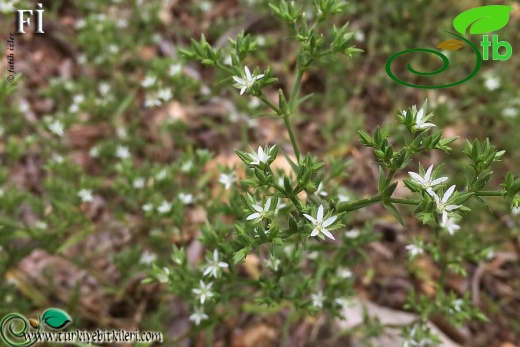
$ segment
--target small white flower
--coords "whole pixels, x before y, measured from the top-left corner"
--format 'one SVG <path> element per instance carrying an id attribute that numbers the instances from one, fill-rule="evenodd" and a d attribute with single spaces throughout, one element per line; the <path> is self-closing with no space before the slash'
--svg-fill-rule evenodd
<path id="1" fill-rule="evenodd" d="M 203 1 L 205 0 L 201 1 L 200 0 L 199 7 L 203 12 L 207 12 L 207 11 L 211 10 L 212 6 L 212 5 L 210 1 Z"/>
<path id="2" fill-rule="evenodd" d="M 190 204 L 194 202 L 194 199 L 192 194 L 186 194 L 181 192 L 180 194 L 179 192 L 178 198 L 186 205 Z"/>
<path id="3" fill-rule="evenodd" d="M 74 103 L 75 104 L 70 105 L 69 110 L 68 108 L 69 113 L 77 113 L 80 109 L 79 105 Z"/>
<path id="4" fill-rule="evenodd" d="M 101 82 L 99 86 L 99 92 L 101 95 L 105 95 L 109 93 L 111 88 L 109 84 L 105 82 Z"/>
<path id="5" fill-rule="evenodd" d="M 267 147 L 265 152 L 264 153 L 264 149 L 260 146 L 259 145 L 257 153 L 250 153 L 249 156 L 250 156 L 252 160 L 249 165 L 260 165 L 260 163 L 266 163 L 271 159 L 270 156 L 270 152 L 274 147 L 270 149 Z"/>
<path id="6" fill-rule="evenodd" d="M 143 211 L 148 212 L 152 210 L 153 208 L 154 207 L 152 203 L 146 203 L 146 204 L 142 206 Z"/>
<path id="7" fill-rule="evenodd" d="M 337 298 L 333 301 L 338 305 L 344 310 L 349 306 L 351 306 L 352 302 L 350 299 L 346 298 Z"/>
<path id="8" fill-rule="evenodd" d="M 500 78 L 489 75 L 485 78 L 485 82 L 484 83 L 486 88 L 491 91 L 498 89 L 501 85 L 501 83 Z"/>
<path id="9" fill-rule="evenodd" d="M 74 104 L 78 104 L 78 105 L 82 103 L 83 103 L 84 99 L 84 96 L 80 94 L 73 96 L 73 102 Z"/>
<path id="10" fill-rule="evenodd" d="M 321 309 L 323 307 L 323 303 L 325 299 L 324 295 L 323 295 L 322 291 L 319 291 L 319 292 L 315 294 L 311 294 L 312 304 L 315 308 Z"/>
<path id="11" fill-rule="evenodd" d="M 193 161 L 191 160 L 187 160 L 187 161 L 183 163 L 180 169 L 183 172 L 187 173 L 191 171 L 193 167 Z"/>
<path id="12" fill-rule="evenodd" d="M 47 223 L 46 223 L 42 221 L 37 221 L 34 226 L 36 227 L 34 228 L 42 229 L 46 229 L 47 227 Z"/>
<path id="13" fill-rule="evenodd" d="M 422 107 L 417 113 L 416 118 L 416 123 L 415 127 L 418 129 L 425 129 L 433 127 L 435 127 L 435 124 L 431 123 L 425 123 L 425 119 L 424 121 L 423 119 L 425 115 L 425 111 Z"/>
<path id="14" fill-rule="evenodd" d="M 208 315 L 206 315 L 201 307 L 194 307 L 194 312 L 191 316 L 190 314 L 189 320 L 194 322 L 197 326 L 200 325 L 201 321 L 206 320 L 209 318 Z"/>
<path id="15" fill-rule="evenodd" d="M 231 172 L 227 174 L 222 173 L 219 178 L 219 183 L 223 184 L 226 190 L 229 190 L 232 184 L 234 184 L 236 181 L 235 173 L 233 172 Z"/>
<path id="16" fill-rule="evenodd" d="M 99 148 L 96 146 L 92 147 L 89 151 L 89 155 L 94 158 L 98 157 L 99 153 Z"/>
<path id="17" fill-rule="evenodd" d="M 460 312 L 462 306 L 464 302 L 462 299 L 458 299 L 452 302 L 452 306 L 450 309 L 451 313 Z"/>
<path id="18" fill-rule="evenodd" d="M 145 250 L 142 254 L 140 258 L 139 263 L 148 265 L 149 264 L 153 263 L 156 259 L 156 255 L 153 253 L 149 251 Z"/>
<path id="19" fill-rule="evenodd" d="M 90 202 L 94 199 L 92 194 L 92 190 L 88 189 L 81 189 L 77 194 L 77 195 L 81 200 L 83 202 Z"/>
<path id="20" fill-rule="evenodd" d="M 266 202 L 264 206 L 262 207 L 256 204 L 251 206 L 256 212 L 252 213 L 245 219 L 250 220 L 256 220 L 252 223 L 257 223 L 264 219 L 268 218 L 270 213 L 269 209 L 271 204 L 271 197 L 269 197 Z"/>
<path id="21" fill-rule="evenodd" d="M 172 92 L 170 88 L 163 88 L 158 91 L 157 98 L 161 99 L 165 102 L 171 100 L 172 96 Z"/>
<path id="22" fill-rule="evenodd" d="M 127 137 L 128 136 L 127 131 L 124 127 L 117 127 L 116 132 L 118 138 L 123 139 Z"/>
<path id="23" fill-rule="evenodd" d="M 443 214 L 442 219 L 442 221 L 440 225 L 443 228 L 447 230 L 450 235 L 454 235 L 455 232 L 461 228 L 459 225 L 457 225 L 455 220 L 447 215 L 448 214 Z"/>
<path id="24" fill-rule="evenodd" d="M 174 64 L 169 67 L 168 73 L 170 76 L 174 76 L 178 74 L 182 71 L 182 67 L 183 68 L 181 64 Z"/>
<path id="25" fill-rule="evenodd" d="M 516 118 L 518 115 L 518 111 L 516 108 L 510 107 L 506 107 L 508 108 L 503 109 L 503 116 L 510 118 Z"/>
<path id="26" fill-rule="evenodd" d="M 79 29 L 77 30 L 84 28 L 86 24 L 86 20 L 82 18 L 81 18 L 76 21 L 74 27 L 75 25 L 75 29 Z"/>
<path id="27" fill-rule="evenodd" d="M 408 174 L 413 178 L 411 179 L 417 183 L 431 195 L 433 191 L 432 187 L 433 187 L 442 183 L 449 179 L 447 178 L 449 177 L 442 177 L 435 179 L 432 178 L 431 175 L 433 169 L 433 165 L 431 165 L 427 170 L 423 177 L 422 178 L 419 174 L 412 172 L 408 172 Z"/>
<path id="28" fill-rule="evenodd" d="M 279 268 L 281 261 L 275 257 L 271 254 L 269 258 L 269 259 L 264 261 L 266 266 L 272 270 L 272 271 L 277 272 Z"/>
<path id="29" fill-rule="evenodd" d="M 337 216 L 332 216 L 324 221 L 323 218 L 324 214 L 324 210 L 323 205 L 320 205 L 318 209 L 316 218 L 313 217 L 307 214 L 304 214 L 305 218 L 312 222 L 314 228 L 310 236 L 313 237 L 319 235 L 320 233 L 333 240 L 335 240 L 334 236 L 329 232 L 326 228 L 331 225 L 337 220 Z"/>
<path id="30" fill-rule="evenodd" d="M 128 20 L 125 18 L 120 18 L 116 20 L 116 27 L 120 29 L 123 29 L 127 27 L 128 25 Z"/>
<path id="31" fill-rule="evenodd" d="M 133 183 L 132 183 L 134 188 L 138 189 L 142 189 L 144 187 L 145 183 L 145 178 L 141 177 L 134 179 Z"/>
<path id="32" fill-rule="evenodd" d="M 147 88 L 151 86 L 155 83 L 156 79 L 156 77 L 152 76 L 146 76 L 144 80 L 141 83 L 141 85 L 145 88 Z"/>
<path id="33" fill-rule="evenodd" d="M 361 42 L 365 40 L 365 33 L 364 35 L 363 31 L 359 30 L 354 33 L 354 38 L 356 41 L 360 41 Z"/>
<path id="34" fill-rule="evenodd" d="M 162 169 L 155 177 L 156 177 L 156 179 L 160 181 L 165 179 L 167 174 L 167 173 L 166 169 Z"/>
<path id="35" fill-rule="evenodd" d="M 213 259 L 207 259 L 208 261 L 208 265 L 206 269 L 202 275 L 206 276 L 210 274 L 214 276 L 213 277 L 217 278 L 220 268 L 228 268 L 229 265 L 225 262 L 223 262 L 219 261 L 219 254 L 217 249 L 215 249 L 213 255 Z"/>
<path id="36" fill-rule="evenodd" d="M 519 215 L 520 213 L 520 206 L 516 207 L 513 207 L 511 213 L 516 216 L 517 215 Z"/>
<path id="37" fill-rule="evenodd" d="M 461 207 L 461 205 L 447 205 L 448 201 L 452 195 L 454 191 L 456 185 L 452 185 L 444 194 L 441 200 L 438 195 L 434 192 L 430 192 L 430 194 L 434 199 L 436 203 L 437 207 L 437 212 L 442 215 L 443 218 L 445 218 L 444 216 L 448 214 L 448 213 Z"/>
<path id="38" fill-rule="evenodd" d="M 64 160 L 63 156 L 57 154 L 53 154 L 53 155 L 52 159 L 54 163 L 60 164 L 64 162 Z"/>
<path id="39" fill-rule="evenodd" d="M 58 120 L 55 120 L 49 124 L 48 127 L 49 130 L 56 135 L 61 137 L 64 133 L 64 127 L 62 123 Z"/>
<path id="40" fill-rule="evenodd" d="M 336 273 L 339 278 L 346 279 L 352 278 L 353 274 L 352 274 L 351 270 L 350 270 L 346 268 L 338 268 Z"/>
<path id="41" fill-rule="evenodd" d="M 248 104 L 248 107 L 252 109 L 254 109 L 258 107 L 262 104 L 260 100 L 261 99 L 255 98 L 251 98 L 251 99 Z"/>
<path id="42" fill-rule="evenodd" d="M 152 107 L 161 106 L 163 102 L 162 102 L 157 93 L 153 92 L 146 94 L 145 99 L 144 106 L 148 108 L 148 107 Z"/>
<path id="43" fill-rule="evenodd" d="M 351 200 L 350 196 L 349 196 L 346 194 L 342 193 L 338 193 L 338 198 L 339 202 L 347 202 Z"/>
<path id="44" fill-rule="evenodd" d="M 156 275 L 157 280 L 161 283 L 167 283 L 169 279 L 170 272 L 169 268 L 165 267 L 164 267 L 162 272 L 161 272 L 157 274 Z"/>
<path id="45" fill-rule="evenodd" d="M 107 46 L 107 51 L 110 53 L 114 55 L 118 53 L 119 52 L 119 48 L 118 46 L 114 44 L 111 44 Z"/>
<path id="46" fill-rule="evenodd" d="M 329 195 L 328 194 L 326 191 L 323 191 L 323 182 L 320 182 L 315 193 L 318 195 L 325 197 Z"/>
<path id="47" fill-rule="evenodd" d="M 255 75 L 257 76 L 252 76 L 250 71 L 248 67 L 247 66 L 243 69 L 245 70 L 246 79 L 240 78 L 242 77 L 233 76 L 233 78 L 236 82 L 235 87 L 239 89 L 240 89 L 240 95 L 242 95 L 245 91 L 250 89 L 254 84 L 255 82 L 265 76 L 263 75 L 265 74 Z"/>
<path id="48" fill-rule="evenodd" d="M 200 297 L 200 301 L 203 305 L 207 298 L 210 298 L 214 296 L 214 295 L 210 290 L 213 284 L 213 282 L 211 282 L 207 284 L 200 280 L 200 288 L 196 288 L 192 290 L 193 292 L 194 293 Z"/>
<path id="49" fill-rule="evenodd" d="M 412 259 L 418 255 L 423 254 L 424 252 L 423 245 L 422 241 L 416 240 L 414 243 L 410 244 L 405 247 L 409 253 L 410 259 Z"/>
<path id="50" fill-rule="evenodd" d="M 359 230 L 357 229 L 352 229 L 346 232 L 345 233 L 345 237 L 350 238 L 357 238 L 360 234 Z"/>
<path id="51" fill-rule="evenodd" d="M 117 146 L 115 156 L 121 159 L 127 159 L 130 157 L 130 153 L 128 147 L 124 146 Z"/>
<path id="52" fill-rule="evenodd" d="M 170 212 L 172 207 L 172 204 L 166 201 L 162 201 L 164 202 L 159 206 L 157 207 L 157 211 L 160 213 L 164 214 Z"/>

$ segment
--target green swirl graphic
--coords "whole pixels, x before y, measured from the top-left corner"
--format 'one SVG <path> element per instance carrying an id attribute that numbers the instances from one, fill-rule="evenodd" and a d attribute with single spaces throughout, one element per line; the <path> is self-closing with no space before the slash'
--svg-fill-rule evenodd
<path id="1" fill-rule="evenodd" d="M 387 73 L 391 79 L 400 84 L 414 88 L 429 89 L 439 89 L 452 87 L 463 83 L 474 77 L 479 71 L 484 61 L 478 47 L 462 36 L 448 31 L 446 32 L 461 39 L 472 48 L 475 53 L 477 60 L 476 65 L 470 75 L 459 81 L 453 83 L 435 86 L 417 85 L 409 83 L 400 79 L 392 72 L 391 67 L 392 62 L 401 55 L 418 52 L 431 53 L 441 58 L 443 62 L 442 67 L 432 72 L 421 72 L 412 68 L 410 61 L 407 65 L 407 70 L 415 75 L 424 76 L 430 76 L 442 73 L 448 68 L 449 64 L 448 58 L 443 54 L 432 49 L 418 48 L 401 51 L 391 56 L 387 61 L 385 67 Z"/>
<path id="2" fill-rule="evenodd" d="M 5 316 L 0 323 L 0 334 L 4 341 L 9 345 L 13 347 L 27 347 L 33 345 L 36 341 L 36 337 L 32 336 L 32 340 L 28 341 L 25 337 L 29 327 L 29 321 L 23 316 L 17 313 L 12 313 Z M 23 321 L 23 325 L 20 330 L 16 330 L 14 322 L 9 322 L 17 319 Z M 19 340 L 17 341 L 11 339 L 11 336 Z"/>

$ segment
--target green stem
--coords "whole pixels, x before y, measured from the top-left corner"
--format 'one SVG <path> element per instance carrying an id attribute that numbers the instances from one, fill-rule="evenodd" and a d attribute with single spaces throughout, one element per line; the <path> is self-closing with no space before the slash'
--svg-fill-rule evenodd
<path id="1" fill-rule="evenodd" d="M 474 193 L 476 196 L 480 196 L 497 197 L 502 197 L 503 195 L 503 191 L 478 191 Z"/>
<path id="2" fill-rule="evenodd" d="M 300 157 L 300 153 L 296 138 L 291 124 L 288 115 L 286 115 L 283 117 L 285 125 L 288 131 L 292 145 L 297 161 L 297 163 L 299 163 Z"/>
<path id="3" fill-rule="evenodd" d="M 381 201 L 381 196 L 379 195 L 371 198 L 363 199 L 356 202 L 350 203 L 343 203 L 339 204 L 337 208 L 337 212 L 348 212 L 356 210 L 373 205 Z"/>
<path id="4" fill-rule="evenodd" d="M 265 95 L 261 95 L 260 97 L 259 95 L 260 100 L 263 102 L 276 113 L 279 115 L 281 114 L 281 113 L 280 109 L 276 106 L 270 101 L 269 101 Z"/>
<path id="5" fill-rule="evenodd" d="M 416 206 L 420 204 L 420 201 L 404 199 L 395 198 L 391 198 L 390 197 L 389 202 L 394 203 L 406 205 L 412 205 Z"/>
<path id="6" fill-rule="evenodd" d="M 301 82 L 303 75 L 303 71 L 300 69 L 298 69 L 298 71 L 296 79 L 291 93 L 290 100 L 290 108 L 291 112 L 294 112 L 294 106 L 296 99 L 297 96 L 300 89 Z"/>

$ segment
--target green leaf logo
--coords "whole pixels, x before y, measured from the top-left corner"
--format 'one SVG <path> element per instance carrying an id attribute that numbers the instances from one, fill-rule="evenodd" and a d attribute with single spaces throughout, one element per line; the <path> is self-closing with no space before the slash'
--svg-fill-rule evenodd
<path id="1" fill-rule="evenodd" d="M 60 329 L 64 327 L 69 323 L 72 322 L 72 318 L 64 311 L 54 308 L 50 308 L 52 309 L 47 309 L 44 313 L 42 317 L 42 321 L 48 326 L 54 329 Z"/>
<path id="2" fill-rule="evenodd" d="M 464 36 L 468 28 L 470 28 L 470 34 L 483 34 L 495 31 L 500 29 L 507 25 L 509 19 L 510 11 L 514 8 L 510 6 L 500 5 L 489 5 L 475 8 L 465 11 L 460 14 L 454 19 L 453 24 L 454 28 Z"/>

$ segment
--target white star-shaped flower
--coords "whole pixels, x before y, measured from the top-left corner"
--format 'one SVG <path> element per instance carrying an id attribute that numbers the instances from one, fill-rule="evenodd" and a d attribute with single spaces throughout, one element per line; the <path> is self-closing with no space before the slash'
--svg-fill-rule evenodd
<path id="1" fill-rule="evenodd" d="M 162 271 L 157 274 L 156 275 L 157 280 L 161 283 L 167 283 L 169 279 L 170 272 L 169 268 L 165 267 L 164 267 Z"/>
<path id="2" fill-rule="evenodd" d="M 279 268 L 281 261 L 275 257 L 271 254 L 269 258 L 269 259 L 264 261 L 266 266 L 275 272 L 277 272 Z"/>
<path id="3" fill-rule="evenodd" d="M 178 74 L 182 71 L 182 65 L 180 64 L 174 64 L 169 67 L 168 73 L 170 76 L 174 76 Z"/>
<path id="4" fill-rule="evenodd" d="M 161 99 L 165 102 L 169 101 L 172 97 L 172 92 L 170 88 L 162 88 L 164 89 L 160 89 L 157 94 L 157 98 Z"/>
<path id="5" fill-rule="evenodd" d="M 248 67 L 247 66 L 243 69 L 245 70 L 246 80 L 241 77 L 233 76 L 233 80 L 234 79 L 236 83 L 235 87 L 240 89 L 240 95 L 242 95 L 245 91 L 250 89 L 254 84 L 255 82 L 265 76 L 263 75 L 265 74 L 255 75 L 257 76 L 252 76 L 250 71 Z"/>
<path id="6" fill-rule="evenodd" d="M 210 274 L 214 276 L 213 277 L 217 278 L 220 268 L 227 268 L 230 266 L 225 262 L 223 262 L 219 261 L 219 254 L 217 249 L 215 249 L 213 255 L 213 259 L 207 259 L 208 261 L 208 265 L 206 269 L 202 275 L 206 276 Z"/>
<path id="7" fill-rule="evenodd" d="M 139 263 L 148 265 L 149 264 L 153 263 L 156 259 L 156 255 L 153 253 L 149 251 L 145 250 L 142 254 L 140 258 Z"/>
<path id="8" fill-rule="evenodd" d="M 424 121 L 423 119 L 425 115 L 425 111 L 422 107 L 417 113 L 416 118 L 416 125 L 415 125 L 417 129 L 425 129 L 433 127 L 437 126 L 436 125 L 432 123 L 425 123 L 425 119 Z"/>
<path id="9" fill-rule="evenodd" d="M 153 208 L 153 204 L 151 203 L 146 203 L 146 204 L 142 206 L 143 211 L 148 212 L 152 210 Z"/>
<path id="10" fill-rule="evenodd" d="M 184 203 L 182 204 L 188 205 L 194 202 L 194 198 L 192 194 L 187 194 L 181 192 L 180 194 L 179 192 L 178 198 Z"/>
<path id="11" fill-rule="evenodd" d="M 162 201 L 164 202 L 159 206 L 157 207 L 157 211 L 160 213 L 164 214 L 170 212 L 172 207 L 172 204 L 166 201 Z"/>
<path id="12" fill-rule="evenodd" d="M 269 209 L 271 204 L 271 197 L 269 197 L 263 207 L 255 204 L 255 205 L 250 206 L 257 212 L 255 212 L 249 215 L 246 219 L 247 220 L 255 220 L 254 223 L 257 223 L 264 219 L 268 218 L 270 213 Z"/>
<path id="13" fill-rule="evenodd" d="M 141 83 L 141 85 L 145 88 L 147 88 L 151 86 L 155 83 L 156 79 L 156 77 L 152 76 L 147 76 Z"/>
<path id="14" fill-rule="evenodd" d="M 266 163 L 271 159 L 270 156 L 270 152 L 273 148 L 269 149 L 269 147 L 266 148 L 266 152 L 261 146 L 259 146 L 257 152 L 258 153 L 250 153 L 249 156 L 250 156 L 252 160 L 249 165 L 260 165 L 260 163 Z"/>
<path id="15" fill-rule="evenodd" d="M 442 221 L 440 225 L 443 228 L 447 230 L 450 235 L 454 235 L 454 234 L 458 229 L 459 231 L 461 227 L 457 224 L 456 223 L 455 219 L 452 218 L 447 215 L 449 214 L 443 214 L 442 219 Z"/>
<path id="16" fill-rule="evenodd" d="M 319 292 L 315 294 L 311 294 L 312 304 L 315 308 L 321 309 L 323 307 L 323 303 L 325 299 L 324 295 L 323 295 L 322 291 L 319 291 Z"/>
<path id="17" fill-rule="evenodd" d="M 409 253 L 410 259 L 412 259 L 418 255 L 424 253 L 423 245 L 422 241 L 417 241 L 413 243 L 408 245 L 405 247 Z"/>
<path id="18" fill-rule="evenodd" d="M 159 93 L 152 92 L 146 94 L 145 99 L 144 106 L 148 108 L 149 107 L 161 106 L 162 104 L 162 102 L 158 94 Z"/>
<path id="19" fill-rule="evenodd" d="M 486 88 L 491 91 L 498 89 L 501 85 L 501 82 L 499 78 L 497 77 L 491 76 L 487 76 L 484 83 Z"/>
<path id="20" fill-rule="evenodd" d="M 124 146 L 117 146 L 115 154 L 115 156 L 121 159 L 127 159 L 130 157 L 130 153 L 128 147 Z"/>
<path id="21" fill-rule="evenodd" d="M 207 284 L 201 280 L 200 281 L 200 288 L 196 288 L 192 290 L 195 294 L 199 296 L 201 304 L 205 304 L 204 303 L 208 297 L 209 299 L 215 295 L 210 290 L 213 284 L 213 282 L 211 282 Z"/>
<path id="22" fill-rule="evenodd" d="M 434 199 L 436 203 L 437 207 L 437 212 L 442 215 L 442 219 L 446 218 L 448 213 L 461 207 L 461 205 L 447 205 L 448 201 L 452 195 L 455 189 L 455 185 L 452 185 L 444 194 L 442 198 L 442 199 L 434 192 L 429 192 L 430 194 Z"/>
<path id="23" fill-rule="evenodd" d="M 49 130 L 56 135 L 61 137 L 64 133 L 64 127 L 62 123 L 58 120 L 55 120 L 49 124 L 48 127 Z"/>
<path id="24" fill-rule="evenodd" d="M 81 189 L 77 194 L 79 198 L 80 198 L 82 202 L 90 202 L 94 200 L 92 193 L 92 190 L 88 189 Z"/>
<path id="25" fill-rule="evenodd" d="M 324 213 L 324 209 L 322 204 L 318 209 L 316 218 L 313 217 L 307 214 L 304 214 L 305 218 L 312 222 L 314 228 L 310 236 L 313 237 L 319 235 L 320 233 L 333 240 L 335 240 L 334 236 L 329 232 L 326 228 L 331 225 L 337 220 L 337 216 L 330 216 L 327 220 L 323 221 Z"/>
<path id="26" fill-rule="evenodd" d="M 412 179 L 416 182 L 431 195 L 433 191 L 432 187 L 440 184 L 448 180 L 448 177 L 442 177 L 435 179 L 432 178 L 431 175 L 433 169 L 433 165 L 431 165 L 427 170 L 423 177 L 422 178 L 419 174 L 412 172 L 408 172 Z"/>
<path id="27" fill-rule="evenodd" d="M 208 315 L 205 314 L 203 308 L 199 307 L 195 307 L 194 310 L 194 312 L 191 316 L 190 314 L 189 320 L 194 322 L 197 326 L 200 325 L 200 324 L 202 320 L 206 320 L 209 318 Z"/>
<path id="28" fill-rule="evenodd" d="M 145 183 L 145 179 L 143 177 L 139 177 L 134 180 L 132 184 L 134 188 L 138 189 L 142 189 L 144 187 Z"/>
<path id="29" fill-rule="evenodd" d="M 236 180 L 235 173 L 233 172 L 227 173 L 229 174 L 222 173 L 219 178 L 219 183 L 223 184 L 226 190 L 229 190 L 232 184 L 236 182 Z"/>

